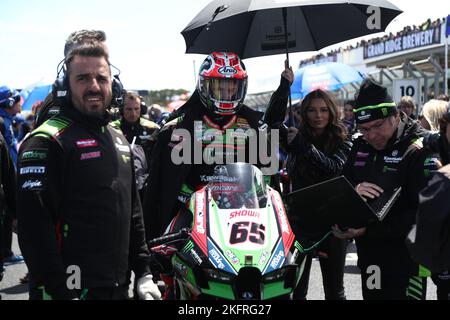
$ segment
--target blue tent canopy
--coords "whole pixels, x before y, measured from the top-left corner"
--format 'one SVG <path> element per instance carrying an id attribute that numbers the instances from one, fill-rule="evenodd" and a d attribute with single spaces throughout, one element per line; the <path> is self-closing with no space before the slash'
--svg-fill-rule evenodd
<path id="1" fill-rule="evenodd" d="M 52 85 L 50 84 L 40 84 L 38 85 L 33 85 L 22 90 L 20 93 L 24 100 L 22 107 L 22 110 L 27 111 L 31 111 L 33 105 L 44 100 L 48 94 L 52 91 Z"/>
<path id="2" fill-rule="evenodd" d="M 350 83 L 361 82 L 364 78 L 363 74 L 351 67 L 341 63 L 329 62 L 327 63 L 309 65 L 299 69 L 294 72 L 295 77 L 294 82 L 291 88 L 291 94 L 293 99 L 300 99 L 310 92 L 319 89 L 330 91 L 337 90 L 343 86 Z"/>

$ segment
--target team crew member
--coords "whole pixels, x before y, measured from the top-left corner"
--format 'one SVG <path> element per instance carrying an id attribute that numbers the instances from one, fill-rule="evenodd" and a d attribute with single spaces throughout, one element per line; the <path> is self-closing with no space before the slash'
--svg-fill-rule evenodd
<path id="1" fill-rule="evenodd" d="M 5 233 L 9 228 L 5 228 L 6 214 L 11 214 L 11 221 L 14 217 L 16 209 L 16 177 L 15 168 L 9 155 L 7 145 L 3 137 L 0 132 L 0 188 L 3 195 L 0 199 L 0 281 L 2 280 L 4 273 L 4 252 L 10 250 L 10 242 L 6 241 L 8 247 L 5 247 L 5 241 L 6 237 Z"/>
<path id="2" fill-rule="evenodd" d="M 106 42 L 106 35 L 104 31 L 100 30 L 89 30 L 83 29 L 76 31 L 72 32 L 66 40 L 64 47 L 64 57 L 66 58 L 69 52 L 75 48 L 85 43 L 97 44 L 103 46 L 107 56 L 109 51 Z M 47 120 L 56 115 L 60 113 L 60 106 L 56 103 L 55 103 L 57 99 L 53 96 L 55 92 L 53 93 L 49 93 L 45 99 L 39 111 L 36 115 L 36 120 L 35 127 L 37 128 Z"/>
<path id="3" fill-rule="evenodd" d="M 147 113 L 147 108 L 141 97 L 136 92 L 126 92 L 124 99 L 124 104 L 123 108 L 120 112 L 122 116 L 120 120 L 114 121 L 120 128 L 130 144 L 134 143 L 141 146 L 144 150 L 149 163 L 151 158 L 152 141 L 151 136 L 159 127 L 157 124 L 142 117 Z"/>
<path id="4" fill-rule="evenodd" d="M 135 272 L 138 292 L 142 298 L 159 298 L 159 292 L 153 281 L 146 262 L 147 251 L 140 203 L 136 188 L 130 147 L 120 130 L 108 125 L 109 119 L 106 109 L 113 98 L 111 72 L 107 54 L 102 46 L 89 42 L 74 49 L 65 57 L 66 71 L 64 81 L 55 89 L 69 92 L 68 96 L 61 99 L 61 112 L 34 131 L 21 147 L 18 168 L 18 199 L 19 243 L 23 251 L 27 265 L 34 280 L 43 290 L 44 296 L 56 299 L 127 299 L 126 273 L 129 267 Z"/>
<path id="5" fill-rule="evenodd" d="M 437 167 L 437 159 L 433 158 L 422 146 L 421 131 L 416 122 L 398 110 L 384 87 L 368 80 L 363 83 L 357 96 L 355 113 L 358 129 L 362 135 L 354 141 L 352 151 L 344 169 L 344 174 L 354 185 L 357 192 L 368 201 L 379 197 L 384 192 L 390 194 L 397 187 L 402 187 L 400 196 L 384 219 L 370 223 L 363 229 L 350 229 L 344 232 L 336 228 L 336 235 L 343 238 L 356 238 L 358 258 L 358 265 L 361 270 L 363 299 L 424 299 L 426 291 L 426 280 L 420 272 L 420 267 L 411 258 L 405 244 L 405 239 L 415 220 L 418 204 L 418 193 L 426 184 Z M 371 279 L 374 271 L 378 273 Z M 380 279 L 374 283 L 373 279 Z"/>
<path id="6" fill-rule="evenodd" d="M 12 159 L 14 166 L 16 166 L 17 160 L 18 142 L 15 136 L 13 126 L 13 117 L 21 112 L 21 99 L 19 93 L 15 90 L 13 90 L 6 86 L 0 86 L 0 131 L 4 138 L 8 146 L 9 154 Z"/>

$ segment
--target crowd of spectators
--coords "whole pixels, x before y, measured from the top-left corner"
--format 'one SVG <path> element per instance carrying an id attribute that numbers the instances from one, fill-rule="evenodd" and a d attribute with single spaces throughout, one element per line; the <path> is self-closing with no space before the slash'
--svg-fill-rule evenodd
<path id="1" fill-rule="evenodd" d="M 305 65 L 317 63 L 325 60 L 332 59 L 338 54 L 341 53 L 369 45 L 373 45 L 382 42 L 399 37 L 416 32 L 420 31 L 424 31 L 433 28 L 437 27 L 445 23 L 445 16 L 444 18 L 433 21 L 430 19 L 420 25 L 406 26 L 400 31 L 395 34 L 392 32 L 381 37 L 373 38 L 369 40 L 361 40 L 355 45 L 352 44 L 344 47 L 340 47 L 336 49 L 330 51 L 324 54 L 320 53 L 310 58 L 302 60 L 300 63 L 300 67 Z"/>

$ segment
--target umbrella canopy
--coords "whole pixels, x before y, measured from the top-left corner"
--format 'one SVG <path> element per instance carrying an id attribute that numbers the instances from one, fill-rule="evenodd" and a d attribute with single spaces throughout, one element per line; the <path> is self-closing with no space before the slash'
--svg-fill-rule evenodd
<path id="1" fill-rule="evenodd" d="M 308 93 L 316 89 L 321 89 L 329 91 L 333 91 L 338 89 L 347 84 L 364 81 L 364 77 L 360 72 L 349 66 L 341 63 L 329 62 L 331 63 L 326 63 L 307 66 L 299 69 L 294 72 L 295 78 L 291 88 L 292 99 L 297 99 L 302 98 Z"/>
<path id="2" fill-rule="evenodd" d="M 188 25 L 182 32 L 186 45 L 186 53 L 208 54 L 214 51 L 229 51 L 237 53 L 242 59 L 247 58 L 285 53 L 287 46 L 289 52 L 317 51 L 327 46 L 361 36 L 384 31 L 390 22 L 403 11 L 386 0 L 361 0 L 357 1 L 315 0 L 214 0 L 201 11 Z M 288 30 L 286 39 L 285 29 Z"/>
<path id="3" fill-rule="evenodd" d="M 27 111 L 31 111 L 34 104 L 44 101 L 44 100 L 48 94 L 52 91 L 52 84 L 44 84 L 38 83 L 40 84 L 35 84 L 28 87 L 22 90 L 20 93 L 23 99 L 22 110 Z"/>

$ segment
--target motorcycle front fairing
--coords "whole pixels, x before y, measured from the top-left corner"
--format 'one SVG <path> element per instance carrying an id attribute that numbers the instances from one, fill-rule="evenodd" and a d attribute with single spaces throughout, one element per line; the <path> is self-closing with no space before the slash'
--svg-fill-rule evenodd
<path id="1" fill-rule="evenodd" d="M 190 209 L 193 215 L 193 221 L 190 239 L 179 253 L 172 258 L 174 269 L 181 278 L 184 293 L 189 299 L 193 296 L 204 295 L 227 299 L 268 299 L 290 295 L 298 282 L 303 269 L 304 257 L 301 246 L 297 241 L 289 224 L 282 200 L 278 192 L 265 185 L 262 174 L 256 167 L 246 164 L 233 164 L 222 167 L 217 179 L 195 193 L 191 198 Z"/>

